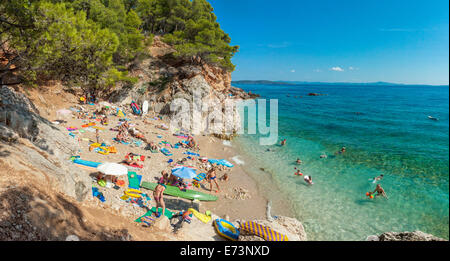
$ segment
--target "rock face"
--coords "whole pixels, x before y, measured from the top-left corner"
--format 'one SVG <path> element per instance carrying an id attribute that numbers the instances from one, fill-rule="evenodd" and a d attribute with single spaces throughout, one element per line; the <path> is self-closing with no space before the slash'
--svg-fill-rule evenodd
<path id="1" fill-rule="evenodd" d="M 135 86 L 118 86 L 112 97 L 111 101 L 123 104 L 129 104 L 133 100 L 140 104 L 145 100 L 149 101 L 149 111 L 157 114 L 166 115 L 170 117 L 174 116 L 175 112 L 171 111 L 170 104 L 174 99 L 183 99 L 189 103 L 192 111 L 195 109 L 202 109 L 199 104 L 195 104 L 194 99 L 198 93 L 203 101 L 208 100 L 213 105 L 202 112 L 202 117 L 207 120 L 207 116 L 213 114 L 215 119 L 204 124 L 201 128 L 204 134 L 215 134 L 218 138 L 228 139 L 232 137 L 234 133 L 239 132 L 241 122 L 236 109 L 231 115 L 218 105 L 224 107 L 227 99 L 237 100 L 254 98 L 259 96 L 249 94 L 242 90 L 231 86 L 231 73 L 224 70 L 218 67 L 199 62 L 194 63 L 190 62 L 176 60 L 170 54 L 175 51 L 173 48 L 161 41 L 159 37 L 155 37 L 153 44 L 150 48 L 149 52 L 151 56 L 135 64 L 129 74 L 139 79 Z M 211 126 L 211 122 L 221 122 L 225 125 L 233 127 L 222 131 L 212 130 Z"/>
<path id="2" fill-rule="evenodd" d="M 374 235 L 375 236 L 370 236 L 365 240 L 368 241 L 447 241 L 447 240 L 433 236 L 434 235 L 429 234 L 419 231 L 415 231 L 413 232 L 387 232 L 382 234 L 378 236 Z"/>
<path id="3" fill-rule="evenodd" d="M 3 153 L 7 152 L 9 156 L 0 162 L 7 165 L 18 171 L 24 171 L 28 174 L 37 176 L 47 182 L 54 182 L 57 184 L 51 184 L 59 187 L 62 192 L 81 201 L 85 198 L 90 188 L 90 180 L 86 172 L 74 168 L 68 161 L 71 155 L 76 155 L 80 148 L 78 144 L 71 137 L 64 134 L 50 122 L 40 116 L 36 108 L 29 99 L 22 94 L 17 92 L 12 88 L 3 85 L 0 90 L 0 145 Z"/>

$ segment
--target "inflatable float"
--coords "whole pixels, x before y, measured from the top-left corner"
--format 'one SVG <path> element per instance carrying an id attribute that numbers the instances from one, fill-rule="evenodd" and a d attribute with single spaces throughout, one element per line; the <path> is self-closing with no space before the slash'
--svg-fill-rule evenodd
<path id="1" fill-rule="evenodd" d="M 183 198 L 185 199 L 194 200 L 196 199 L 200 201 L 215 201 L 219 198 L 218 197 L 213 195 L 197 191 L 191 190 L 181 191 L 178 187 L 167 185 L 167 187 L 164 191 L 164 195 L 166 195 Z M 158 184 L 157 183 L 143 182 L 142 183 L 140 187 L 143 188 L 154 191 L 156 187 Z"/>
<path id="2" fill-rule="evenodd" d="M 97 168 L 101 163 L 97 162 L 88 161 L 79 159 L 80 158 L 78 158 L 73 161 L 76 165 L 77 164 L 89 167 Z"/>
<path id="3" fill-rule="evenodd" d="M 260 237 L 266 240 L 267 241 L 288 241 L 288 237 L 287 236 L 277 232 L 273 230 L 269 227 L 264 226 L 252 221 L 249 221 L 242 224 L 240 224 L 240 231 L 245 231 L 252 234 Z"/>
<path id="4" fill-rule="evenodd" d="M 239 237 L 240 232 L 239 231 L 233 224 L 226 220 L 222 219 L 217 219 L 214 221 L 214 225 L 216 229 L 218 234 L 225 238 L 233 241 L 237 241 Z"/>
<path id="5" fill-rule="evenodd" d="M 133 101 L 131 104 L 131 107 L 134 113 L 134 114 L 139 115 L 143 114 L 142 113 L 142 112 L 136 102 Z"/>
<path id="6" fill-rule="evenodd" d="M 132 189 L 128 189 L 124 192 L 127 196 L 135 198 L 141 198 L 142 196 L 142 192 L 140 190 Z"/>
<path id="7" fill-rule="evenodd" d="M 188 211 L 191 211 L 196 218 L 197 218 L 204 223 L 208 223 L 212 218 L 212 217 L 201 213 L 192 208 L 189 208 Z"/>

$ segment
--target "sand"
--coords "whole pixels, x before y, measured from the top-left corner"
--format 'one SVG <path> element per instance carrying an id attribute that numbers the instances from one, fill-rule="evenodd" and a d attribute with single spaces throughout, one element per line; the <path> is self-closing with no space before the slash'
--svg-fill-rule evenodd
<path id="1" fill-rule="evenodd" d="M 203 182 L 200 189 L 195 187 L 192 189 L 216 195 L 219 199 L 214 202 L 207 202 L 195 203 L 191 201 L 168 196 L 165 196 L 166 208 L 175 211 L 183 211 L 190 207 L 198 208 L 201 213 L 208 210 L 220 217 L 231 220 L 242 219 L 251 220 L 265 218 L 267 201 L 258 190 L 255 181 L 237 164 L 232 168 L 226 168 L 222 171 L 217 171 L 218 182 L 221 189 L 217 194 L 215 184 L 211 193 L 208 182 Z M 118 154 L 103 155 L 93 151 L 89 151 L 89 142 L 84 139 L 96 140 L 95 133 L 90 132 L 78 133 L 75 137 L 79 142 L 82 149 L 79 153 L 81 159 L 100 162 L 121 162 L 127 153 L 131 152 L 137 154 L 146 156 L 143 169 L 129 168 L 143 176 L 141 181 L 156 182 L 161 176 L 161 171 L 165 170 L 169 173 L 173 166 L 167 162 L 170 158 L 176 161 L 190 156 L 182 153 L 187 149 L 174 149 L 167 147 L 174 155 L 169 157 L 159 153 L 152 153 L 144 149 L 144 143 L 139 147 L 132 145 L 126 145 L 112 142 L 117 132 L 108 130 L 115 127 L 119 121 L 119 116 L 108 116 L 109 126 L 103 126 L 95 120 L 89 120 L 97 123 L 96 125 L 105 129 L 100 131 L 100 137 L 102 141 L 117 148 Z M 156 128 L 157 125 L 164 124 L 169 125 L 169 123 L 161 120 L 155 120 L 151 114 L 145 117 L 131 115 L 129 110 L 125 107 L 126 117 L 131 119 L 130 125 L 135 127 L 144 132 L 145 139 L 157 143 L 164 141 L 174 144 L 182 140 L 174 136 L 171 132 Z M 104 195 L 107 202 L 102 203 L 96 198 L 89 199 L 99 206 L 105 205 L 117 211 L 122 215 L 134 219 L 146 213 L 146 209 L 138 207 L 120 200 L 125 188 L 118 189 L 98 187 Z M 208 158 L 225 159 L 231 162 L 236 153 L 230 145 L 214 137 L 201 135 L 194 137 L 200 148 L 199 154 Z M 68 133 L 68 138 L 72 138 L 66 128 L 71 126 L 79 128 L 90 121 L 69 117 L 63 118 L 68 122 L 57 125 L 62 131 Z M 186 165 L 199 166 L 199 160 L 188 160 Z M 83 105 L 91 114 L 98 107 L 94 106 Z M 236 198 L 236 190 L 247 192 L 240 199 Z M 225 182 L 220 180 L 224 173 L 229 173 L 229 180 Z M 152 191 L 142 191 L 152 198 Z M 127 183 L 127 177 L 119 177 Z M 151 206 L 155 206 L 154 200 L 150 200 Z M 206 172 L 203 168 L 196 173 Z M 76 104 L 66 104 L 67 108 Z M 55 120 L 57 115 L 52 115 Z"/>

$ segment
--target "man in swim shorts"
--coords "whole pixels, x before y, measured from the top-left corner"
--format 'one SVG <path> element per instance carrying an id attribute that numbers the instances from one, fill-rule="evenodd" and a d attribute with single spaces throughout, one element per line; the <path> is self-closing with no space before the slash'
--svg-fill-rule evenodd
<path id="1" fill-rule="evenodd" d="M 157 212 L 156 214 L 158 218 L 165 215 L 165 204 L 163 199 L 163 195 L 166 188 L 167 188 L 166 184 L 167 184 L 165 180 L 164 182 L 157 185 L 153 193 L 154 198 L 156 203 L 156 208 Z M 159 206 L 162 207 L 162 211 L 160 215 L 158 211 Z"/>
<path id="2" fill-rule="evenodd" d="M 382 185 L 377 184 L 376 189 L 370 194 L 378 193 L 374 196 L 376 197 L 381 195 L 382 196 L 386 198 L 387 200 L 388 198 L 384 190 L 381 186 Z"/>
<path id="3" fill-rule="evenodd" d="M 212 191 L 212 182 L 213 180 L 216 185 L 218 190 L 216 192 L 220 191 L 219 185 L 218 184 L 216 180 L 217 179 L 216 172 L 215 168 L 213 167 L 208 171 L 207 178 L 210 184 L 210 191 Z"/>

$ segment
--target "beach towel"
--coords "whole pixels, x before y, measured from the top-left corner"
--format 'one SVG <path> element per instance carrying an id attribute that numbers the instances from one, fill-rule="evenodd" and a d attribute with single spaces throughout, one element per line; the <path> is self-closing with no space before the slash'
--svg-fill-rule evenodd
<path id="1" fill-rule="evenodd" d="M 165 148 L 164 148 L 160 150 L 161 152 L 162 153 L 166 156 L 172 156 L 173 155 L 170 151 Z"/>
<path id="2" fill-rule="evenodd" d="M 196 177 L 193 179 L 198 182 L 199 182 L 205 179 L 206 178 L 206 174 L 205 173 L 201 173 Z"/>
<path id="3" fill-rule="evenodd" d="M 135 222 L 140 223 L 142 222 L 142 218 L 153 215 L 153 213 L 156 213 L 156 207 L 152 207 L 152 209 L 147 212 L 147 213 L 135 220 Z M 173 216 L 175 214 L 171 211 L 167 209 L 165 209 L 165 216 L 169 219 L 171 219 Z M 158 213 L 160 214 L 162 212 L 162 208 L 158 208 Z"/>
<path id="4" fill-rule="evenodd" d="M 139 161 L 145 161 L 145 159 L 146 157 L 142 155 L 136 155 L 132 157 L 134 158 L 132 159 Z M 126 159 L 130 159 L 130 154 L 131 154 L 133 153 L 128 153 L 125 157 Z"/>
<path id="5" fill-rule="evenodd" d="M 277 232 L 273 230 L 269 227 L 264 226 L 252 221 L 247 221 L 249 222 L 241 223 L 240 226 L 240 231 L 247 231 L 247 232 L 263 238 L 267 241 L 288 241 L 288 237 L 287 236 Z"/>
<path id="6" fill-rule="evenodd" d="M 135 172 L 129 172 L 128 174 L 129 188 L 135 189 L 139 190 L 140 189 L 140 185 L 142 177 L 143 176 L 139 175 Z"/>
<path id="7" fill-rule="evenodd" d="M 184 154 L 195 156 L 200 157 L 200 154 L 194 153 L 187 151 L 188 152 L 184 152 Z"/>
<path id="8" fill-rule="evenodd" d="M 116 138 L 113 138 L 114 141 L 117 142 L 121 143 L 125 145 L 128 145 L 131 144 L 123 141 L 120 141 Z"/>
<path id="9" fill-rule="evenodd" d="M 91 123 L 83 125 L 82 124 L 82 128 L 86 128 L 89 127 L 94 126 L 97 124 L 92 122 Z"/>

